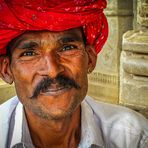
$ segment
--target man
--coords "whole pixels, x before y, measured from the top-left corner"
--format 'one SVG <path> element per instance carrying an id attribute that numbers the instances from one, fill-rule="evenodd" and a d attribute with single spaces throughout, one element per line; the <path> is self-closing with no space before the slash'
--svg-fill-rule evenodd
<path id="1" fill-rule="evenodd" d="M 72 0 L 70 1 L 66 0 L 62 2 L 58 1 L 42 1 L 22 0 L 21 2 L 17 0 L 9 1 L 1 1 L 0 6 L 0 52 L 3 58 L 1 58 L 1 70 L 0 68 L 1 77 L 4 81 L 10 84 L 14 82 L 16 90 L 17 96 L 2 104 L 0 108 L 0 126 L 1 130 L 0 137 L 0 144 L 1 148 L 13 147 L 26 148 L 77 148 L 75 147 L 84 148 L 94 147 L 102 148 L 134 148 L 138 147 L 143 148 L 148 148 L 148 121 L 142 116 L 131 110 L 121 107 L 102 103 L 98 103 L 86 95 L 87 91 L 87 74 L 94 70 L 96 63 L 96 55 L 101 49 L 107 38 L 107 23 L 103 11 L 107 3 L 103 0 L 94 0 L 80 1 Z"/>

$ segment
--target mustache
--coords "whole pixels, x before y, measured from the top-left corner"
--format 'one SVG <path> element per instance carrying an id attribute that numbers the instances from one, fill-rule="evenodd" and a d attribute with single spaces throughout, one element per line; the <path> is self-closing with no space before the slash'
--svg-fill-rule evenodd
<path id="1" fill-rule="evenodd" d="M 55 84 L 55 82 L 59 84 L 59 85 L 65 87 L 63 88 L 70 87 L 74 87 L 76 89 L 80 89 L 80 88 L 79 84 L 76 83 L 74 79 L 68 77 L 63 75 L 58 75 L 56 78 L 52 79 L 50 77 L 46 77 L 41 80 L 36 87 L 34 91 L 32 96 L 30 97 L 31 99 L 36 98 L 37 98 L 40 93 L 40 92 L 45 91 L 47 91 L 49 87 L 53 84 Z"/>

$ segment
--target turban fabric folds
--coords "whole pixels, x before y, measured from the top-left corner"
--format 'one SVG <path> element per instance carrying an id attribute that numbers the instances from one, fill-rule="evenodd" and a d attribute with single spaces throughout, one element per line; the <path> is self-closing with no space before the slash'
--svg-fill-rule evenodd
<path id="1" fill-rule="evenodd" d="M 106 6 L 106 0 L 50 0 L 0 0 L 0 55 L 6 54 L 6 47 L 11 40 L 28 30 L 41 30 L 58 31 L 62 31 L 82 26 L 84 30 L 86 36 L 87 44 L 94 45 L 97 53 L 101 50 L 108 36 L 108 26 L 106 18 L 103 11 Z"/>

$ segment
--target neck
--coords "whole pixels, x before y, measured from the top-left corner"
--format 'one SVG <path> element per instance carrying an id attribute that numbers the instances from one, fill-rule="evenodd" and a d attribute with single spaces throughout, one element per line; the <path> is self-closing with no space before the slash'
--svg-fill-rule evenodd
<path id="1" fill-rule="evenodd" d="M 72 115 L 60 120 L 50 120 L 42 119 L 34 114 L 30 111 L 26 109 L 25 110 L 29 128 L 31 137 L 34 144 L 36 148 L 48 148 L 50 145 L 50 148 L 55 147 L 53 148 L 58 148 L 58 147 L 62 148 L 67 148 L 72 147 L 70 148 L 75 148 L 78 146 L 80 139 L 80 127 L 81 123 L 80 114 L 80 106 Z"/>

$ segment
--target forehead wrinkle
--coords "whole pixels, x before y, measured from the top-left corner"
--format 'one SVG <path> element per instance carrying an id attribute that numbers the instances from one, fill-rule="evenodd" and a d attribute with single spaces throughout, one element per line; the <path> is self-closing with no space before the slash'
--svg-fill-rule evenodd
<path id="1" fill-rule="evenodd" d="M 43 32 L 42 34 L 41 32 L 40 45 L 41 47 L 46 49 L 48 47 L 49 48 L 50 47 L 54 47 L 56 44 L 56 40 L 53 38 L 56 38 L 55 34 L 51 32 Z"/>
<path id="2" fill-rule="evenodd" d="M 38 44 L 43 47 L 44 46 L 50 45 L 51 47 L 51 43 L 52 41 L 52 46 L 54 46 L 58 44 L 62 44 L 70 42 L 81 42 L 83 41 L 82 34 L 80 28 L 76 28 L 74 29 L 58 32 L 52 32 L 44 30 L 45 31 L 36 31 L 26 32 L 15 39 L 15 40 L 12 47 L 14 48 L 18 46 L 20 43 L 24 41 L 29 42 L 37 42 L 38 39 Z"/>
<path id="3" fill-rule="evenodd" d="M 45 41 L 50 41 L 48 42 L 53 41 L 59 43 L 64 43 L 78 41 L 83 41 L 81 29 L 80 28 L 76 28 L 74 29 L 69 30 L 58 32 L 42 31 L 41 34 L 41 40 L 42 38 L 44 39 L 48 39 Z M 42 41 L 44 41 L 43 39 Z"/>

